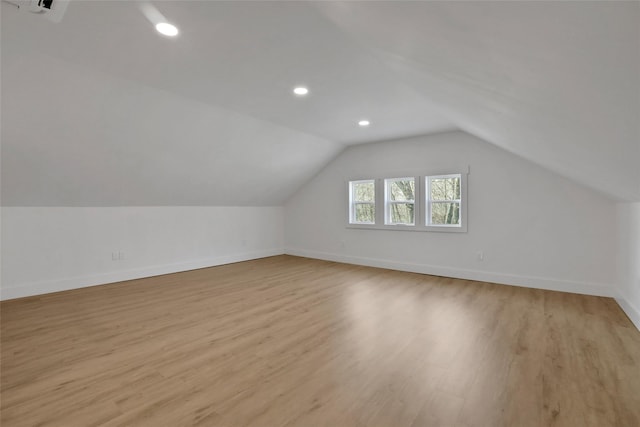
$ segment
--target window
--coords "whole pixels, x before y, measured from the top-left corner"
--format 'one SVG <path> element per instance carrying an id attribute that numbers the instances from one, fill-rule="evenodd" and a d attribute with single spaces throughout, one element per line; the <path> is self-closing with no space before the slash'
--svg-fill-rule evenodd
<path id="1" fill-rule="evenodd" d="M 460 227 L 462 219 L 461 217 L 462 211 L 461 207 L 462 195 L 462 183 L 461 174 L 453 175 L 431 176 L 425 178 L 426 199 L 427 204 L 425 225 L 429 226 L 450 227 Z"/>
<path id="2" fill-rule="evenodd" d="M 349 184 L 350 203 L 349 222 L 351 224 L 375 224 L 375 180 L 362 180 L 358 181 L 350 181 Z"/>
<path id="3" fill-rule="evenodd" d="M 390 225 L 415 225 L 415 178 L 414 177 L 403 178 L 385 179 L 385 224 Z"/>
<path id="4" fill-rule="evenodd" d="M 467 183 L 469 172 L 468 173 L 420 175 L 393 177 L 377 177 L 370 179 L 348 181 L 348 216 L 347 227 L 365 229 L 457 233 L 467 233 Z"/>

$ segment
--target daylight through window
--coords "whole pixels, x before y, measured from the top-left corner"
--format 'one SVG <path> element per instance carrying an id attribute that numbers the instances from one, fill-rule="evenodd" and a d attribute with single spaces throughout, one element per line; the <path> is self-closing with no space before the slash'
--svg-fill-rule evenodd
<path id="1" fill-rule="evenodd" d="M 385 224 L 390 225 L 415 225 L 415 178 L 410 177 L 406 178 L 385 179 Z"/>
<path id="2" fill-rule="evenodd" d="M 375 180 L 363 180 L 359 181 L 350 181 L 350 224 L 375 224 Z"/>
<path id="3" fill-rule="evenodd" d="M 460 226 L 461 222 L 461 175 L 445 175 L 443 176 L 433 176 L 425 178 L 426 184 L 426 196 L 428 207 L 426 211 L 427 216 L 426 220 L 426 224 L 432 226 Z"/>
<path id="4" fill-rule="evenodd" d="M 348 181 L 348 224 L 353 228 L 417 231 L 467 232 L 467 210 L 466 198 L 467 174 L 443 174 L 445 175 L 413 176 L 356 180 Z"/>

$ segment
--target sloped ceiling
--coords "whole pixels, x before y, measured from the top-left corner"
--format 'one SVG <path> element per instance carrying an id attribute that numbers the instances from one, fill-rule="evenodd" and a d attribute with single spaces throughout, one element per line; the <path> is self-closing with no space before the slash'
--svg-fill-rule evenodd
<path id="1" fill-rule="evenodd" d="M 326 3 L 319 6 L 341 29 L 357 38 L 407 85 L 428 97 L 443 109 L 447 117 L 462 129 L 561 174 L 622 200 L 640 200 L 640 19 L 640 2 L 435 2 Z"/>
<path id="2" fill-rule="evenodd" d="M 39 206 L 200 205 L 279 205 L 347 145 L 459 128 L 618 199 L 640 200 L 640 119 L 640 9 L 638 3 L 376 2 L 154 2 L 156 8 L 180 28 L 181 34 L 173 40 L 156 34 L 137 2 L 71 2 L 59 25 L 2 3 L 2 205 Z M 299 83 L 311 89 L 309 97 L 295 98 L 290 90 Z M 355 123 L 363 117 L 371 120 L 372 126 L 360 129 Z"/>

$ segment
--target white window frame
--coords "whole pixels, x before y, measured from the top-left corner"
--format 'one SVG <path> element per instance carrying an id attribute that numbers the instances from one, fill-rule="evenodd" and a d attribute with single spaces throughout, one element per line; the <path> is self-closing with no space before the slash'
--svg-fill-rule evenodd
<path id="1" fill-rule="evenodd" d="M 424 177 L 425 192 L 425 199 L 426 205 L 424 221 L 427 227 L 436 227 L 461 228 L 464 222 L 463 213 L 463 190 L 464 186 L 462 178 L 462 174 L 449 174 L 445 175 L 433 175 Z M 435 179 L 447 179 L 450 178 L 460 178 L 460 199 L 444 200 L 433 201 L 431 197 L 431 181 Z M 444 203 L 457 203 L 459 207 L 459 224 L 434 224 L 431 222 L 432 218 L 432 207 L 435 202 L 435 204 Z"/>
<path id="2" fill-rule="evenodd" d="M 376 210 L 377 212 L 376 203 L 378 199 L 378 195 L 376 179 L 361 179 L 359 180 L 352 180 L 348 182 L 349 202 L 349 216 L 348 221 L 350 225 L 367 226 L 371 226 L 376 224 L 377 217 Z M 355 201 L 354 190 L 356 184 L 361 184 L 364 183 L 374 183 L 374 202 L 367 202 Z M 360 222 L 356 221 L 356 205 L 374 205 L 374 222 Z"/>
<path id="3" fill-rule="evenodd" d="M 415 196 L 419 193 L 419 177 L 407 176 L 408 177 L 392 178 L 388 178 L 384 179 L 384 224 L 388 226 L 399 227 L 415 227 L 417 222 L 416 220 L 420 218 L 416 216 L 418 214 L 417 210 L 418 204 Z M 407 180 L 414 180 L 414 199 L 410 201 L 409 200 L 403 201 L 394 201 L 390 200 L 389 186 L 394 182 L 400 181 L 404 181 Z M 400 223 L 395 223 L 391 222 L 391 206 L 395 204 L 413 204 L 414 210 L 414 220 L 412 224 Z"/>
<path id="4" fill-rule="evenodd" d="M 346 181 L 345 186 L 346 191 L 343 197 L 344 203 L 344 210 L 347 214 L 346 223 L 346 228 L 385 230 L 431 232 L 458 233 L 466 233 L 468 222 L 468 197 L 467 192 L 470 169 L 468 165 L 463 172 L 460 168 L 443 168 L 430 174 L 410 173 L 385 174 L 385 178 L 374 178 L 364 179 L 360 177 Z M 445 177 L 448 176 L 461 176 L 460 225 L 429 225 L 427 216 L 430 212 L 427 179 L 431 177 Z M 415 179 L 414 225 L 398 224 L 385 224 L 387 208 L 385 201 L 386 186 L 385 181 L 395 177 L 411 178 Z M 375 223 L 351 223 L 352 215 L 352 195 L 350 183 L 360 181 L 371 181 L 375 181 Z"/>

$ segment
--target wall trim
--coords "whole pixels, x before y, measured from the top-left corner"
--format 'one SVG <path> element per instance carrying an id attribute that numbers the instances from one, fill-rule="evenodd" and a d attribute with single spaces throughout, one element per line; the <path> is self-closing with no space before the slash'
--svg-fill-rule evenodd
<path id="1" fill-rule="evenodd" d="M 178 263 L 152 266 L 84 276 L 27 283 L 0 289 L 0 300 L 7 300 L 87 287 L 174 273 L 280 255 L 284 254 L 344 263 L 425 274 L 517 286 L 614 298 L 619 305 L 635 326 L 640 330 L 640 310 L 635 307 L 626 299 L 617 295 L 617 293 L 603 284 L 585 283 L 547 278 L 515 275 L 413 263 L 393 261 L 373 258 L 352 256 L 295 248 L 275 248 L 265 250 L 201 259 Z"/>
<path id="2" fill-rule="evenodd" d="M 615 299 L 618 304 L 636 327 L 640 331 L 640 309 L 636 308 L 629 300 L 621 296 L 616 298 Z"/>
<path id="3" fill-rule="evenodd" d="M 204 258 L 183 262 L 130 269 L 90 275 L 26 283 L 14 286 L 0 288 L 0 300 L 8 300 L 30 296 L 39 295 L 117 282 L 174 273 L 256 259 L 284 254 L 282 247 L 209 258 Z"/>
<path id="4" fill-rule="evenodd" d="M 542 277 L 526 276 L 476 270 L 463 269 L 425 264 L 410 263 L 388 260 L 331 253 L 295 248 L 285 248 L 285 253 L 289 255 L 305 257 L 337 262 L 389 269 L 424 274 L 508 285 L 589 295 L 608 297 L 618 297 L 616 290 L 604 284 L 592 283 L 586 283 Z"/>

